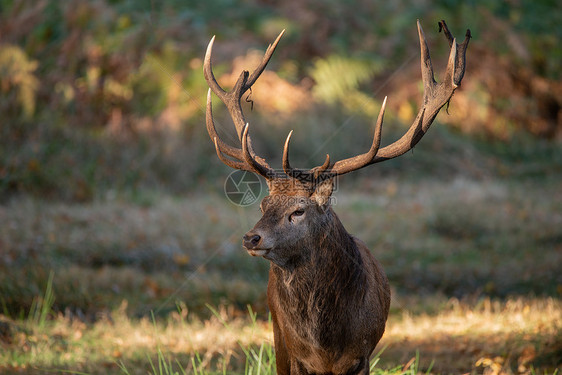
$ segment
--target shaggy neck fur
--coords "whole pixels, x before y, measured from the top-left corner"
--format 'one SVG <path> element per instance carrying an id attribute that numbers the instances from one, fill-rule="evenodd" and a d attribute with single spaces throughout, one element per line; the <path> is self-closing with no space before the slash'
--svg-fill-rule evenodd
<path id="1" fill-rule="evenodd" d="M 361 304 L 364 298 L 366 278 L 360 254 L 354 239 L 347 232 L 331 208 L 328 208 L 323 221 L 306 241 L 294 245 L 298 251 L 290 251 L 300 255 L 282 267 L 272 263 L 272 270 L 281 282 L 277 286 L 282 305 L 288 314 L 292 316 L 291 322 L 301 322 L 294 327 L 301 337 L 306 337 L 322 347 L 336 349 L 336 353 L 344 349 L 340 346 L 347 341 L 344 337 L 322 329 L 319 327 L 341 327 L 343 336 L 345 334 L 346 320 L 354 318 L 343 315 L 333 314 L 333 311 L 357 311 L 352 304 Z"/>

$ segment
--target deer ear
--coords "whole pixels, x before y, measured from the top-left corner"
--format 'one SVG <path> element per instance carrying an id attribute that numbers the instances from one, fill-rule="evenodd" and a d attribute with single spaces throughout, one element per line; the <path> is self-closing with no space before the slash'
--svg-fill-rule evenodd
<path id="1" fill-rule="evenodd" d="M 327 206 L 329 202 L 333 189 L 333 181 L 331 178 L 323 181 L 317 184 L 311 198 L 313 200 L 321 207 Z"/>

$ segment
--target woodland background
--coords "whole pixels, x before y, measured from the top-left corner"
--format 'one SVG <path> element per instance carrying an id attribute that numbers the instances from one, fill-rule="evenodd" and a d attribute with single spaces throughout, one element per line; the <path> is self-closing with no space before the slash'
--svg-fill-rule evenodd
<path id="1" fill-rule="evenodd" d="M 438 81 L 448 57 L 448 44 L 436 25 L 442 18 L 460 41 L 469 27 L 472 32 L 465 78 L 449 104 L 414 151 L 398 159 L 362 170 L 339 181 L 335 209 L 348 230 L 366 242 L 386 269 L 393 288 L 392 314 L 372 373 L 556 373 L 562 367 L 562 69 L 562 14 L 556 1 L 399 0 L 395 1 L 246 0 L 168 1 L 88 0 L 54 1 L 1 0 L 0 15 L 0 373 L 64 372 L 79 373 L 270 373 L 274 366 L 265 296 L 268 262 L 247 256 L 241 247 L 241 237 L 259 218 L 258 205 L 243 208 L 232 205 L 223 194 L 223 183 L 231 171 L 218 160 L 203 123 L 207 86 L 202 73 L 202 61 L 209 39 L 216 34 L 213 67 L 221 85 L 231 88 L 242 69 L 252 70 L 282 28 L 287 32 L 244 107 L 257 152 L 278 167 L 286 134 L 294 128 L 292 159 L 297 167 L 319 165 L 327 152 L 335 161 L 369 148 L 374 121 L 384 97 L 389 95 L 382 144 L 396 140 L 414 120 L 422 97 L 416 19 L 421 19 Z M 216 99 L 214 106 L 219 132 L 234 145 L 238 141 L 224 106 Z"/>

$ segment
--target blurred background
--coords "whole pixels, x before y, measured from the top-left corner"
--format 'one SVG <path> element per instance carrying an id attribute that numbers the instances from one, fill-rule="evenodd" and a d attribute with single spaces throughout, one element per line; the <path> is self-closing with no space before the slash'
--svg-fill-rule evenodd
<path id="1" fill-rule="evenodd" d="M 438 372 L 530 373 L 532 367 L 549 371 L 562 365 L 562 330 L 559 310 L 562 293 L 562 101 L 561 64 L 562 14 L 556 1 L 512 0 L 508 1 L 406 0 L 391 1 L 249 0 L 164 1 L 92 0 L 52 1 L 5 0 L 0 2 L 0 344 L 0 371 L 30 371 L 33 366 L 90 371 L 119 371 L 116 360 L 131 360 L 142 370 L 142 360 L 125 356 L 123 346 L 98 337 L 90 328 L 121 316 L 136 330 L 133 320 L 149 317 L 164 321 L 174 314 L 189 322 L 216 318 L 216 306 L 231 319 L 247 316 L 247 304 L 267 323 L 266 290 L 268 262 L 250 257 L 241 249 L 241 237 L 260 217 L 258 204 L 242 209 L 225 198 L 223 184 L 231 170 L 219 161 L 203 124 L 207 86 L 202 73 L 202 60 L 209 40 L 216 35 L 212 67 L 222 87 L 231 88 L 243 69 L 252 71 L 280 30 L 287 29 L 269 65 L 243 104 L 257 152 L 279 168 L 284 138 L 293 129 L 292 164 L 309 168 L 322 163 L 327 152 L 335 160 L 369 149 L 374 122 L 384 96 L 389 96 L 382 145 L 398 139 L 412 123 L 422 99 L 416 19 L 422 21 L 438 82 L 450 49 L 437 24 L 443 19 L 460 42 L 469 27 L 472 33 L 464 81 L 415 150 L 395 160 L 369 167 L 338 181 L 335 209 L 348 231 L 365 241 L 385 267 L 395 293 L 391 318 L 401 330 L 387 333 L 386 367 L 405 365 L 417 349 Z M 506 330 L 492 337 L 484 333 L 468 337 L 462 329 L 426 339 L 415 333 L 415 318 L 467 312 L 498 315 Z M 223 138 L 235 146 L 238 141 L 224 105 L 214 99 L 215 124 Z M 88 331 L 100 358 L 76 353 Z M 526 313 L 520 319 L 535 325 L 509 330 L 515 323 L 508 317 Z M 194 347 L 164 347 L 164 351 L 187 353 Z M 223 354 L 232 349 L 213 349 L 210 343 L 199 350 Z M 37 354 L 38 348 L 54 350 L 48 358 Z M 411 337 L 403 337 L 409 318 Z"/>

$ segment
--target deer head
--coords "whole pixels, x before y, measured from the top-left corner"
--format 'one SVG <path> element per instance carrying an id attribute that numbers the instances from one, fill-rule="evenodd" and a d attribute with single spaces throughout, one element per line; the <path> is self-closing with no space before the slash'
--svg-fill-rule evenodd
<path id="1" fill-rule="evenodd" d="M 328 154 L 322 165 L 307 170 L 292 167 L 289 161 L 289 149 L 292 130 L 288 135 L 283 150 L 282 171 L 271 168 L 266 161 L 255 153 L 249 133 L 249 125 L 246 121 L 241 106 L 241 98 L 252 86 L 263 72 L 284 32 L 283 30 L 267 49 L 261 63 L 253 72 L 243 71 L 230 93 L 223 90 L 217 82 L 212 71 L 211 59 L 214 37 L 209 42 L 204 61 L 204 74 L 209 87 L 206 111 L 206 124 L 209 135 L 215 146 L 217 154 L 221 161 L 232 168 L 253 172 L 265 177 L 270 192 L 261 205 L 263 216 L 253 229 L 244 236 L 244 245 L 250 254 L 263 256 L 281 265 L 296 255 L 291 252 L 294 245 L 311 237 L 311 228 L 316 228 L 312 233 L 321 233 L 323 224 L 333 221 L 335 216 L 329 205 L 335 177 L 400 156 L 413 148 L 426 133 L 441 108 L 448 103 L 463 77 L 465 69 L 465 54 L 471 35 L 468 29 L 464 41 L 458 45 L 443 20 L 439 24 L 439 30 L 443 30 L 451 48 L 443 80 L 440 84 L 435 81 L 427 43 L 419 20 L 417 24 L 421 51 L 421 69 L 424 91 L 421 107 L 412 125 L 400 139 L 384 147 L 380 148 L 383 121 L 387 98 L 385 98 L 376 122 L 371 148 L 365 153 L 332 163 Z M 213 121 L 211 91 L 217 95 L 226 106 L 234 123 L 241 144 L 237 147 L 226 144 L 218 135 Z M 273 249 L 285 249 L 282 255 Z"/>

